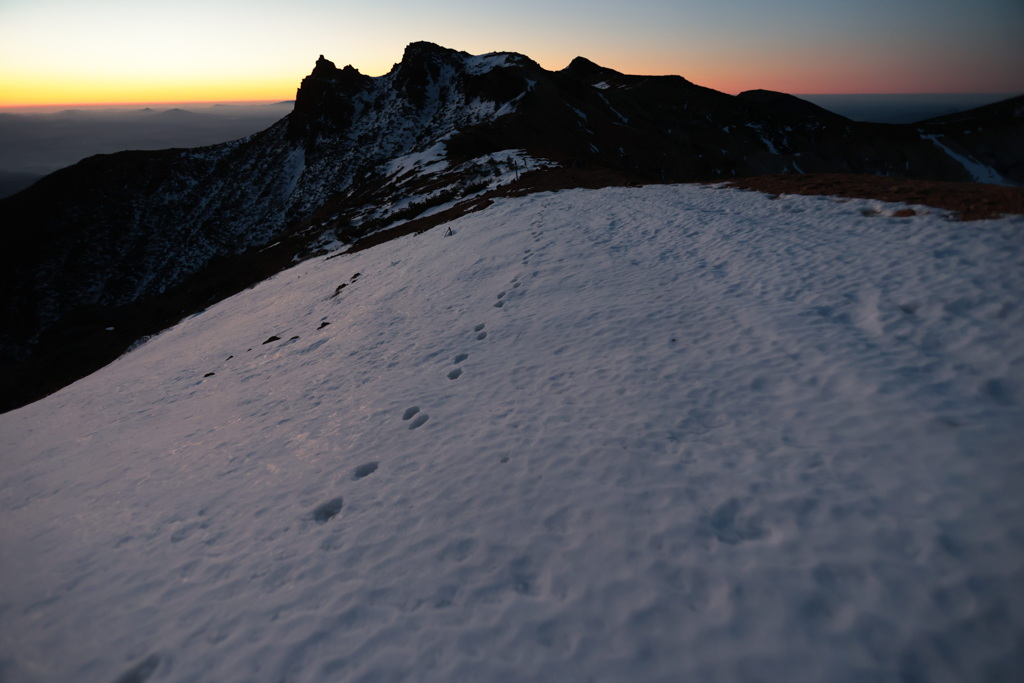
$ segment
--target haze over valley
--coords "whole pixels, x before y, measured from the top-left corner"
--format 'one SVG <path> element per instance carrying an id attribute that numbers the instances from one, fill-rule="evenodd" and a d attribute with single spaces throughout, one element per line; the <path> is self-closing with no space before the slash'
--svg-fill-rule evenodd
<path id="1" fill-rule="evenodd" d="M 138 105 L 128 107 L 92 106 L 53 111 L 37 108 L 27 111 L 22 108 L 0 109 L 0 198 L 28 186 L 42 176 L 96 154 L 108 154 L 125 150 L 151 150 L 205 146 L 237 139 L 263 130 L 287 114 L 292 108 L 292 102 L 269 103 Z"/>

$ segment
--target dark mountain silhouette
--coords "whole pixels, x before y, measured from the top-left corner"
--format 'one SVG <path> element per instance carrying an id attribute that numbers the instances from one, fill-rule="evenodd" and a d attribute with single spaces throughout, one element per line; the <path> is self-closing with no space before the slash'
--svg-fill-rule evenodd
<path id="1" fill-rule="evenodd" d="M 693 84 L 679 76 L 628 76 L 578 57 L 562 71 L 547 71 L 526 56 L 507 52 L 475 56 L 426 43 L 413 43 L 388 75 L 372 78 L 321 57 L 297 91 L 293 112 L 267 130 L 244 139 L 211 147 L 99 155 L 54 173 L 0 203 L 2 312 L 6 325 L 0 336 L 7 408 L 35 398 L 108 362 L 132 342 L 269 275 L 298 259 L 429 225 L 428 211 L 450 216 L 480 205 L 489 194 L 573 185 L 710 180 L 783 173 L 846 172 L 936 180 L 972 181 L 983 166 L 987 178 L 1024 183 L 1024 140 L 1021 107 L 1007 104 L 911 126 L 855 123 L 790 95 L 759 90 L 732 96 Z"/>
<path id="2" fill-rule="evenodd" d="M 737 97 L 767 106 L 785 115 L 820 121 L 826 123 L 838 124 L 848 121 L 847 118 L 823 108 L 817 105 L 789 94 L 773 91 L 759 89 L 739 93 Z"/>

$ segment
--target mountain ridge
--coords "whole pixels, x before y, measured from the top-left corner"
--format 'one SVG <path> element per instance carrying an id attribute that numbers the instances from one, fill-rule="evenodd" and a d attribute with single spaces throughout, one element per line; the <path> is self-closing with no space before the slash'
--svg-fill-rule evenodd
<path id="1" fill-rule="evenodd" d="M 85 329 L 101 340 L 110 320 L 180 291 L 184 312 L 206 304 L 188 297 L 189 285 L 204 272 L 284 243 L 289 251 L 282 262 L 328 253 L 407 220 L 444 209 L 514 182 L 521 174 L 551 167 L 604 170 L 629 183 L 717 180 L 774 173 L 853 172 L 947 180 L 970 180 L 972 171 L 963 158 L 1012 180 L 1024 178 L 1014 150 L 1024 149 L 1019 117 L 1003 123 L 1011 132 L 971 136 L 973 121 L 940 122 L 927 129 L 858 123 L 792 112 L 793 96 L 731 96 L 693 84 L 680 76 L 632 76 L 578 57 L 561 71 L 547 71 L 523 54 L 500 52 L 476 56 L 424 42 L 409 44 L 401 60 L 385 76 L 367 77 L 350 65 L 340 69 L 322 55 L 297 89 L 294 111 L 270 128 L 241 140 L 203 148 L 95 156 L 53 174 L 0 203 L 4 223 L 2 312 L 10 323 L 0 337 L 0 355 L 9 371 L 32 357 L 47 357 Z"/>

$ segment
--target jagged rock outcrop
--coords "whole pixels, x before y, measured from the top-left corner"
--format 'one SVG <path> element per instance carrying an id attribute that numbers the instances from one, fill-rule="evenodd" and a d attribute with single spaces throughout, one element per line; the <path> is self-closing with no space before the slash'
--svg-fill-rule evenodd
<path id="1" fill-rule="evenodd" d="M 45 362 L 77 339 L 86 339 L 97 357 L 108 357 L 136 337 L 206 304 L 292 259 L 355 240 L 429 210 L 435 211 L 545 167 L 601 169 L 639 182 L 712 180 L 771 173 L 842 171 L 947 180 L 997 179 L 1024 183 L 1022 108 L 993 109 L 982 126 L 971 116 L 907 126 L 855 123 L 785 94 L 754 91 L 734 97 L 692 84 L 680 76 L 632 76 L 577 58 L 562 71 L 547 71 L 522 54 L 498 53 L 476 56 L 426 43 L 412 43 L 388 75 L 373 78 L 320 57 L 297 91 L 294 111 L 271 128 L 244 139 L 205 148 L 101 155 L 57 172 L 0 203 L 0 219 L 5 227 L 0 246 L 0 311 L 6 323 L 0 334 L 0 365 L 8 377 L 21 373 L 25 362 Z"/>
<path id="2" fill-rule="evenodd" d="M 303 142 L 307 150 L 314 151 L 316 140 L 315 135 L 321 133 L 341 134 L 350 126 L 356 113 L 355 104 L 356 96 L 372 86 L 372 78 L 364 75 L 350 65 L 340 69 L 321 55 L 310 75 L 304 78 L 297 92 L 293 112 L 288 118 L 288 129 L 289 137 Z"/>

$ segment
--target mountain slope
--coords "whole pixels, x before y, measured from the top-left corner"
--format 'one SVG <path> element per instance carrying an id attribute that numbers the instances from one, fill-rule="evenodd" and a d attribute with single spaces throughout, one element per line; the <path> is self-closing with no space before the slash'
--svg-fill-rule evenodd
<path id="1" fill-rule="evenodd" d="M 5 681 L 84 680 L 182 681 L 467 680 L 793 681 L 1020 680 L 1024 606 L 1024 505 L 1020 496 L 1024 327 L 1022 217 L 958 224 L 921 206 L 911 218 L 894 217 L 900 205 L 752 193 L 691 185 L 565 191 L 510 198 L 448 224 L 348 255 L 308 260 L 171 328 L 112 364 L 38 403 L 0 415 L 0 670 Z"/>
<path id="2" fill-rule="evenodd" d="M 321 58 L 299 88 L 293 113 L 264 132 L 234 142 L 205 148 L 97 156 L 50 175 L 23 192 L 0 201 L 0 292 L 0 316 L 0 370 L 14 381 L 2 391 L 17 406 L 33 398 L 31 377 L 51 367 L 57 386 L 96 368 L 141 336 L 261 279 L 244 275 L 254 261 L 277 266 L 354 241 L 404 221 L 443 209 L 552 166 L 612 173 L 621 182 L 705 180 L 774 173 L 837 171 L 951 180 L 1024 181 L 1019 161 L 1024 155 L 1021 116 L 1012 113 L 1003 127 L 978 136 L 971 121 L 903 126 L 873 125 L 814 115 L 793 99 L 747 93 L 734 97 L 692 84 L 681 77 L 629 76 L 578 58 L 562 71 L 547 71 L 525 56 L 505 52 L 476 56 L 426 43 L 412 43 L 390 73 L 374 79 Z"/>
<path id="3" fill-rule="evenodd" d="M 988 105 L 969 111 L 928 120 L 919 126 L 925 136 L 958 160 L 971 171 L 973 177 L 980 182 L 998 182 L 1002 179 L 1014 179 L 1018 185 L 1023 184 L 1024 166 L 1024 95 Z"/>

